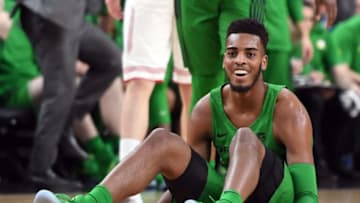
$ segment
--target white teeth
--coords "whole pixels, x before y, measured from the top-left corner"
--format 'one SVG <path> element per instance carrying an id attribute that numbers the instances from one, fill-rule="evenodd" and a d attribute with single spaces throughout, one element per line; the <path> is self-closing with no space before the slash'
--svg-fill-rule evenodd
<path id="1" fill-rule="evenodd" d="M 248 72 L 245 70 L 235 70 L 234 74 L 235 73 L 237 75 L 246 75 Z"/>

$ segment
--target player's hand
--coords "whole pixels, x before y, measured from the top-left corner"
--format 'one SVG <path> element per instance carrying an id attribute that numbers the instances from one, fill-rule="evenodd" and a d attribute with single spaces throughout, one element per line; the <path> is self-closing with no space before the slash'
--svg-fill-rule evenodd
<path id="1" fill-rule="evenodd" d="M 118 20 L 122 19 L 122 15 L 121 0 L 105 0 L 105 3 L 109 12 L 112 17 Z"/>
<path id="2" fill-rule="evenodd" d="M 313 56 L 313 49 L 311 41 L 309 38 L 310 37 L 303 37 L 302 42 L 302 56 L 303 62 L 304 64 L 308 64 L 311 60 Z"/>
<path id="3" fill-rule="evenodd" d="M 295 58 L 291 58 L 290 62 L 292 71 L 293 76 L 294 75 L 300 75 L 302 73 L 303 69 L 303 61 L 301 59 Z"/>
<path id="4" fill-rule="evenodd" d="M 323 73 L 319 71 L 313 71 L 310 73 L 310 77 L 314 83 L 315 84 L 320 84 L 324 81 L 325 77 Z"/>

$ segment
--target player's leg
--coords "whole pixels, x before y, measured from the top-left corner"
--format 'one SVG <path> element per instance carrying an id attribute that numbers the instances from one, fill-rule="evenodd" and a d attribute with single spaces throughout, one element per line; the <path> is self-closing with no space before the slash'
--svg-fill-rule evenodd
<path id="1" fill-rule="evenodd" d="M 120 123 L 122 123 L 121 119 L 120 118 L 122 108 L 123 92 L 123 83 L 120 77 L 117 77 L 101 98 L 99 103 L 100 107 L 101 118 L 105 126 L 109 129 L 112 134 L 113 135 L 120 136 Z"/>
<path id="2" fill-rule="evenodd" d="M 156 129 L 146 138 L 144 142 L 115 167 L 104 180 L 89 193 L 88 194 L 76 196 L 71 202 L 74 203 L 113 203 L 122 201 L 129 196 L 143 191 L 155 176 L 156 174 L 160 173 L 169 181 L 177 180 L 179 177 L 183 177 L 184 172 L 187 168 L 192 157 L 192 153 L 190 147 L 178 136 L 163 129 Z M 56 203 L 57 201 L 53 194 L 50 193 L 46 195 L 39 197 L 39 195 L 35 197 L 34 203 Z M 196 172 L 193 176 L 200 176 Z"/>
<path id="3" fill-rule="evenodd" d="M 83 171 L 84 175 L 90 176 L 96 180 L 100 180 L 106 175 L 110 168 L 114 166 L 114 164 L 117 160 L 116 156 L 110 147 L 109 147 L 104 143 L 103 139 L 100 134 L 96 127 L 94 122 L 90 114 L 86 114 L 82 119 L 76 119 L 73 123 L 73 128 L 76 136 L 80 141 L 83 144 L 84 148 L 89 155 L 85 161 L 84 159 L 83 166 Z"/>
<path id="4" fill-rule="evenodd" d="M 155 81 L 162 81 L 164 78 L 166 67 L 169 59 L 170 53 L 171 18 L 173 14 L 173 1 L 159 1 L 134 0 L 126 2 L 125 6 L 124 21 L 124 33 L 123 74 L 126 87 L 123 104 L 123 109 L 121 115 L 122 122 L 121 126 L 120 159 L 122 159 L 134 149 L 144 138 L 148 129 L 149 109 L 149 103 L 150 97 L 155 85 Z"/>
<path id="5" fill-rule="evenodd" d="M 157 83 L 153 91 L 150 99 L 149 120 L 149 129 L 153 129 L 157 127 L 165 128 L 170 130 L 171 126 L 171 116 L 168 98 L 167 93 L 168 85 L 164 82 L 162 83 Z"/>
<path id="6" fill-rule="evenodd" d="M 220 42 L 218 30 L 219 30 L 218 18 L 220 9 L 219 6 L 219 1 L 197 0 L 199 1 L 181 1 L 181 17 L 182 31 L 184 39 L 184 45 L 182 50 L 185 57 L 189 61 L 185 61 L 185 65 L 189 67 L 192 77 L 192 99 L 191 106 L 194 106 L 196 102 L 213 88 L 223 83 L 225 79 L 224 72 L 222 68 L 222 63 L 220 51 Z"/>
<path id="7" fill-rule="evenodd" d="M 284 85 L 288 88 L 292 90 L 293 89 L 293 85 L 290 68 L 290 59 L 289 54 L 287 51 L 267 50 L 269 61 L 267 68 L 263 73 L 264 81 L 275 84 Z"/>
<path id="8" fill-rule="evenodd" d="M 44 81 L 42 76 L 39 76 L 29 81 L 27 86 L 29 97 L 30 95 L 32 105 L 37 108 L 40 104 L 43 90 L 43 81 Z"/>
<path id="9" fill-rule="evenodd" d="M 191 75 L 189 69 L 185 65 L 185 60 L 182 49 L 183 45 L 183 35 L 181 25 L 181 19 L 175 19 L 175 16 L 173 20 L 174 23 L 172 35 L 173 53 L 173 70 L 172 79 L 174 83 L 178 84 L 179 91 L 181 102 L 180 128 L 180 133 L 182 137 L 186 140 L 187 137 L 188 125 L 190 114 L 190 106 L 192 94 Z"/>
<path id="10" fill-rule="evenodd" d="M 224 185 L 224 191 L 219 201 L 228 200 L 232 202 L 241 202 L 246 200 L 246 202 L 291 202 L 294 197 L 292 182 L 289 172 L 283 162 L 273 153 L 269 150 L 267 150 L 254 133 L 248 128 L 240 128 L 237 132 L 230 145 L 230 161 Z"/>
<path id="11" fill-rule="evenodd" d="M 89 69 L 83 77 L 78 87 L 74 103 L 72 107 L 72 111 L 74 118 L 81 118 L 86 113 L 90 112 L 94 107 L 101 97 L 111 85 L 114 80 L 121 74 L 121 69 L 122 65 L 120 55 L 121 55 L 121 51 L 111 39 L 102 31 L 97 27 L 89 23 L 86 23 L 81 31 L 79 57 L 79 59 L 89 65 Z"/>

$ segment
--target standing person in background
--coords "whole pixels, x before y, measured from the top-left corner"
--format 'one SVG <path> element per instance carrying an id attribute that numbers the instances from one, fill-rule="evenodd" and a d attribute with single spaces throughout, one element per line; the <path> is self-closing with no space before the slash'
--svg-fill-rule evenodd
<path id="1" fill-rule="evenodd" d="M 186 65 L 189 69 L 192 75 L 192 95 L 191 108 L 195 105 L 198 100 L 213 88 L 221 84 L 225 81 L 225 76 L 222 64 L 222 60 L 225 49 L 225 43 L 226 30 L 231 21 L 237 19 L 246 18 L 250 16 L 257 17 L 261 21 L 263 17 L 265 0 L 240 0 L 218 1 L 199 0 L 195 1 L 180 1 L 181 9 L 180 18 L 182 24 L 184 39 L 183 53 Z"/>
<path id="2" fill-rule="evenodd" d="M 84 17 L 88 2 L 84 0 L 51 0 L 47 1 L 37 0 L 23 0 L 18 2 L 21 12 L 20 18 L 24 30 L 33 46 L 36 58 L 44 78 L 43 96 L 34 139 L 34 144 L 29 164 L 29 179 L 39 187 L 68 189 L 76 184 L 72 182 L 61 178 L 51 169 L 56 159 L 59 142 L 66 135 L 73 120 L 81 121 L 86 113 L 91 110 L 104 92 L 121 72 L 121 61 L 119 57 L 120 52 L 110 39 L 96 27 L 86 23 Z M 78 89 L 75 88 L 75 63 L 78 58 L 86 63 L 91 67 L 81 82 Z"/>
<path id="3" fill-rule="evenodd" d="M 165 77 L 166 68 L 170 59 L 171 51 L 173 54 L 174 64 L 174 68 L 180 70 L 178 75 L 189 78 L 191 73 L 184 67 L 175 18 L 175 0 L 158 0 L 154 1 L 142 0 L 132 0 L 126 1 L 124 13 L 121 12 L 121 0 L 106 0 L 109 12 L 117 19 L 121 19 L 124 14 L 123 34 L 124 47 L 123 50 L 123 74 L 126 87 L 121 118 L 122 122 L 121 129 L 120 151 L 119 152 L 120 161 L 135 149 L 134 148 L 142 142 L 148 130 L 149 120 L 149 109 L 150 97 L 153 91 L 156 82 L 162 82 Z M 143 202 L 139 193 L 129 198 L 128 201 L 133 202 Z M 184 86 L 184 93 L 189 94 L 188 87 Z M 184 98 L 189 98 L 189 96 L 180 95 Z M 188 115 L 186 111 L 186 119 Z"/>
<path id="4" fill-rule="evenodd" d="M 313 51 L 309 35 L 310 29 L 305 25 L 302 11 L 303 7 L 303 3 L 302 0 L 266 0 L 265 25 L 269 33 L 269 44 L 267 49 L 267 53 L 269 57 L 268 69 L 264 73 L 264 80 L 271 83 L 285 85 L 290 89 L 292 89 L 293 85 L 290 68 L 290 54 L 292 47 L 290 28 L 288 18 L 291 17 L 301 35 L 302 55 L 304 63 L 307 63 L 312 59 Z"/>

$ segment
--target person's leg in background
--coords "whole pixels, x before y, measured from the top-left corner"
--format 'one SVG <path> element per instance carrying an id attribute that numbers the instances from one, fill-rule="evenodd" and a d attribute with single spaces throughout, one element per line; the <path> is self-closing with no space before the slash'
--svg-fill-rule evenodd
<path id="1" fill-rule="evenodd" d="M 289 89 L 292 90 L 293 88 L 293 83 L 291 75 L 290 66 L 290 59 L 289 52 L 285 51 L 277 50 L 267 50 L 267 54 L 269 59 L 269 64 L 268 62 L 267 69 L 263 72 L 264 81 L 275 84 L 284 85 Z"/>
<path id="2" fill-rule="evenodd" d="M 174 83 L 178 85 L 179 92 L 181 101 L 180 128 L 180 134 L 182 138 L 186 141 L 188 133 L 188 124 L 190 116 L 190 111 L 192 92 L 191 78 L 191 74 L 189 70 L 185 65 L 185 61 L 188 60 L 185 56 L 182 50 L 185 48 L 184 44 L 184 40 L 183 31 L 181 25 L 182 22 L 180 16 L 178 15 L 180 12 L 179 1 L 175 0 L 176 4 L 175 9 L 177 15 L 174 17 L 173 22 L 177 25 L 173 27 L 172 36 L 173 50 L 172 55 L 173 53 L 173 62 L 172 79 Z"/>
<path id="3" fill-rule="evenodd" d="M 43 97 L 40 109 L 38 122 L 35 134 L 34 145 L 29 164 L 30 179 L 43 187 L 46 186 L 51 187 L 62 186 L 71 188 L 79 184 L 74 184 L 70 181 L 65 181 L 60 178 L 52 171 L 52 167 L 56 160 L 59 141 L 62 136 L 63 130 L 68 117 L 75 92 L 75 85 L 74 81 L 75 75 L 75 62 L 78 51 L 78 38 L 77 33 L 73 30 L 67 30 L 39 16 L 23 6 L 21 12 L 21 21 L 25 32 L 31 41 L 37 57 L 37 61 L 44 77 L 44 89 Z"/>
<path id="4" fill-rule="evenodd" d="M 171 112 L 168 99 L 168 86 L 166 82 L 164 81 L 165 82 L 156 84 L 151 96 L 150 100 L 149 113 L 149 131 L 150 131 L 155 128 L 160 127 L 168 130 L 171 131 Z"/>
<path id="5" fill-rule="evenodd" d="M 104 138 L 106 143 L 113 148 L 113 151 L 118 155 L 121 128 L 121 113 L 124 94 L 124 90 L 122 78 L 118 77 L 109 88 L 102 97 L 99 104 L 100 110 L 100 115 L 103 125 L 107 129 L 107 133 L 108 132 Z"/>
<path id="6" fill-rule="evenodd" d="M 106 174 L 110 169 L 113 164 L 111 163 L 116 161 L 116 157 L 114 153 L 103 142 L 99 132 L 96 127 L 90 115 L 91 114 L 86 114 L 82 120 L 75 120 L 72 126 L 76 137 L 83 145 L 85 149 L 91 156 L 86 159 L 83 164 L 83 170 L 81 175 L 89 176 L 95 180 L 100 181 Z M 22 104 L 18 102 L 17 106 L 26 107 L 31 107 L 37 109 L 41 102 L 43 87 L 43 77 L 39 76 L 28 82 L 27 93 L 18 98 L 17 101 L 21 100 Z M 107 114 L 109 113 L 109 108 L 113 109 L 113 112 L 116 112 L 116 109 L 120 109 L 118 105 L 114 103 L 119 103 L 122 97 L 118 97 L 121 92 L 118 92 L 120 85 L 119 86 L 120 79 L 116 79 L 111 86 L 106 92 L 100 100 L 105 100 L 106 110 L 108 110 Z M 111 118 L 110 116 L 104 114 L 106 120 L 109 122 L 117 123 L 116 116 L 119 117 L 119 115 L 114 116 L 115 118 Z M 27 105 L 24 103 L 29 103 Z"/>
<path id="7" fill-rule="evenodd" d="M 74 119 L 81 119 L 84 115 L 92 110 L 105 92 L 110 87 L 112 83 L 121 73 L 121 67 L 122 65 L 120 55 L 121 57 L 121 51 L 111 39 L 102 31 L 97 27 L 89 23 L 85 23 L 84 27 L 81 31 L 79 55 L 79 59 L 89 65 L 89 69 L 80 82 L 72 109 L 72 114 Z"/>
<path id="8" fill-rule="evenodd" d="M 111 39 L 102 31 L 97 27 L 89 23 L 86 23 L 82 32 L 80 39 L 79 59 L 89 65 L 89 68 L 85 75 L 81 79 L 72 109 L 72 113 L 75 125 L 81 133 L 87 137 L 82 139 L 86 150 L 91 154 L 93 154 L 99 166 L 99 177 L 104 176 L 109 170 L 116 160 L 116 157 L 111 149 L 104 142 L 100 136 L 100 132 L 96 128 L 94 123 L 90 116 L 85 117 L 83 116 L 88 114 L 102 98 L 105 94 L 105 97 L 114 96 L 113 101 L 116 105 L 110 106 L 115 114 L 117 111 L 119 114 L 121 107 L 121 98 L 121 93 L 118 76 L 121 74 L 121 51 Z M 116 117 L 109 117 L 113 115 L 104 112 L 107 116 L 103 119 L 111 130 L 117 130 L 116 134 L 119 135 L 120 119 L 115 121 Z"/>
<path id="9" fill-rule="evenodd" d="M 234 1 L 212 1 L 200 0 L 198 1 L 181 1 L 181 17 L 184 40 L 184 48 L 185 66 L 189 67 L 192 77 L 192 94 L 191 109 L 201 97 L 208 93 L 212 89 L 225 82 L 225 76 L 222 67 L 222 59 L 225 48 L 225 41 L 226 29 L 232 20 L 249 17 L 250 0 Z"/>
<path id="10" fill-rule="evenodd" d="M 123 84 L 122 79 L 119 77 L 115 79 L 111 85 L 100 99 L 100 111 L 102 120 L 104 123 L 105 127 L 109 129 L 112 135 L 115 135 L 120 136 L 120 130 L 121 122 L 120 118 L 122 106 L 123 94 Z"/>
<path id="11" fill-rule="evenodd" d="M 124 64 L 123 69 L 126 86 L 121 117 L 122 122 L 121 129 L 120 152 L 120 161 L 130 153 L 143 139 L 147 133 L 149 120 L 149 107 L 150 97 L 156 82 L 164 81 L 165 71 L 170 55 L 170 42 L 172 22 L 172 16 L 174 15 L 173 4 L 175 2 L 165 0 L 161 1 L 134 0 L 126 2 L 124 16 L 124 47 L 123 60 Z M 128 199 L 131 202 L 143 202 L 139 194 Z"/>
<path id="12" fill-rule="evenodd" d="M 183 33 L 184 43 L 182 48 L 185 61 L 185 66 L 189 68 L 192 76 L 192 92 L 191 109 L 201 97 L 208 93 L 213 88 L 223 83 L 226 78 L 222 69 L 221 60 L 220 47 L 221 42 L 218 36 L 218 31 L 219 1 L 212 1 L 200 0 L 198 1 L 181 1 L 181 9 L 180 16 L 182 27 L 183 28 L 178 30 Z"/>

